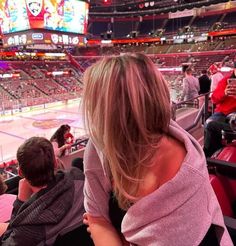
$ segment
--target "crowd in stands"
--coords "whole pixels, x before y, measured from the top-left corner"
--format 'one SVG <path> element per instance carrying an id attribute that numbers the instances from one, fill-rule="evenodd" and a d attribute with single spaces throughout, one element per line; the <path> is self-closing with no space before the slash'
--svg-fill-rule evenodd
<path id="1" fill-rule="evenodd" d="M 13 74 L 17 72 L 20 74 L 20 78 L 10 78 L 6 77 L 0 78 L 1 109 L 5 110 L 14 108 L 14 105 L 18 105 L 18 107 L 23 107 L 46 103 L 61 100 L 66 100 L 75 98 L 79 96 L 81 92 L 82 84 L 80 80 L 81 74 L 77 73 L 75 68 L 67 61 L 61 62 L 30 61 L 18 62 L 10 61 L 6 69 L 2 69 L 1 74 Z M 55 71 L 61 71 L 66 73 L 59 76 L 47 75 L 48 72 L 52 73 Z"/>
<path id="2" fill-rule="evenodd" d="M 69 60 L 50 61 L 42 60 L 36 61 L 32 60 L 18 61 L 12 61 L 4 62 L 4 65 L 1 69 L 1 74 L 8 73 L 16 73 L 20 74 L 20 78 L 0 78 L 0 87 L 1 103 L 0 107 L 2 111 L 19 107 L 30 106 L 61 100 L 66 100 L 78 97 L 81 93 L 83 86 L 81 79 L 84 71 L 92 64 L 102 57 L 89 56 L 72 56 L 78 66 L 75 67 Z M 170 44 L 146 46 L 126 45 L 125 49 L 121 46 L 109 47 L 102 47 L 100 52 L 96 47 L 81 49 L 83 55 L 90 54 L 90 55 L 119 54 L 125 52 L 141 50 L 149 54 L 158 67 L 163 68 L 180 67 L 184 63 L 189 63 L 193 64 L 195 75 L 199 76 L 201 71 L 207 68 L 212 64 L 218 62 L 224 63 L 232 60 L 234 44 L 233 39 L 222 39 L 205 42 L 201 42 L 199 44 Z M 182 89 L 182 76 L 180 72 L 173 73 L 163 72 L 169 82 L 171 88 L 176 91 L 177 97 L 180 96 Z M 194 51 L 212 51 L 224 48 L 226 50 L 215 54 L 205 53 L 188 53 Z M 172 56 L 158 55 L 160 53 L 174 53 Z M 65 75 L 53 75 L 53 72 L 65 72 Z"/>

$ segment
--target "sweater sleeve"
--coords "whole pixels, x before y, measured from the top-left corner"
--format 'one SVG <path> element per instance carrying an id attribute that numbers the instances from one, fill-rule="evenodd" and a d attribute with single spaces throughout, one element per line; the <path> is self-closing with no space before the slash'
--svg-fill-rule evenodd
<path id="1" fill-rule="evenodd" d="M 45 234 L 43 228 L 43 226 L 28 226 L 30 225 L 20 226 L 16 227 L 9 225 L 5 233 L 2 235 L 0 245 L 3 246 L 22 246 L 22 245 L 27 246 L 31 246 L 46 245 L 44 244 L 45 238 Z M 42 244 L 39 243 L 41 242 Z"/>
<path id="2" fill-rule="evenodd" d="M 65 147 L 64 145 L 60 147 L 58 147 L 58 143 L 55 141 L 50 142 L 52 143 L 54 151 L 55 156 L 57 157 L 61 157 L 62 152 L 64 151 Z"/>
<path id="3" fill-rule="evenodd" d="M 225 78 L 219 82 L 218 85 L 212 94 L 211 98 L 213 103 L 213 104 L 217 104 L 223 102 L 226 97 L 225 93 L 225 89 L 227 85 L 227 78 Z"/>
<path id="4" fill-rule="evenodd" d="M 111 189 L 111 183 L 109 178 L 105 172 L 103 168 L 102 163 L 94 146 L 90 140 L 86 148 L 84 156 L 84 169 L 85 175 L 84 196 L 85 196 L 84 200 L 85 210 L 91 215 L 95 217 L 103 217 L 109 221 L 110 221 L 109 216 L 109 200 Z"/>
<path id="5" fill-rule="evenodd" d="M 58 143 L 54 141 L 50 142 L 52 143 L 54 151 L 54 153 L 56 157 L 60 157 L 60 153 L 61 155 L 60 150 L 58 147 Z"/>
<path id="6" fill-rule="evenodd" d="M 200 90 L 200 86 L 199 81 L 196 77 L 195 79 L 196 83 L 195 81 L 197 91 L 199 92 Z"/>

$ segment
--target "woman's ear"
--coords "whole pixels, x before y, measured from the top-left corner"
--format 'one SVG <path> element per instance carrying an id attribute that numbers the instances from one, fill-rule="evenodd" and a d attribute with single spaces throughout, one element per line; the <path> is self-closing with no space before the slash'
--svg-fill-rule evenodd
<path id="1" fill-rule="evenodd" d="M 24 178 L 24 174 L 23 176 L 20 166 L 18 169 L 18 175 L 22 178 Z"/>

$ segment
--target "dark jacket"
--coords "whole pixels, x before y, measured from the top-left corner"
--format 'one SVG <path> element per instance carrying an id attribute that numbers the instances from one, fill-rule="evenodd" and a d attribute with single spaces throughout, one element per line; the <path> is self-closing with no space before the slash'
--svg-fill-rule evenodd
<path id="1" fill-rule="evenodd" d="M 208 92 L 210 91 L 211 81 L 209 77 L 207 75 L 203 74 L 203 75 L 199 77 L 199 81 L 200 89 L 199 94 L 209 93 Z"/>
<path id="2" fill-rule="evenodd" d="M 47 188 L 43 189 L 36 193 L 26 202 L 22 202 L 17 199 L 15 200 L 12 216 L 7 230 L 3 235 L 1 239 L 1 246 L 21 246 L 52 245 L 56 239 L 56 237 L 74 229 L 82 224 L 82 216 L 84 212 L 83 202 L 84 198 L 83 194 L 84 176 L 80 170 L 76 168 L 72 168 L 70 172 L 67 173 L 60 171 L 56 174 L 55 180 L 48 185 Z"/>

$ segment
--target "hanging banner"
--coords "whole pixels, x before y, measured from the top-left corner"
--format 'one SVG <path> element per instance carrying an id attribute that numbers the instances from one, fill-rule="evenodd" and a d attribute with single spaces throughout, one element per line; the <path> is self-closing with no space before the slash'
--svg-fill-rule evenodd
<path id="1" fill-rule="evenodd" d="M 181 18 L 185 17 L 192 16 L 196 15 L 196 10 L 193 9 L 191 10 L 178 11 L 174 13 L 169 13 L 169 19 Z"/>

